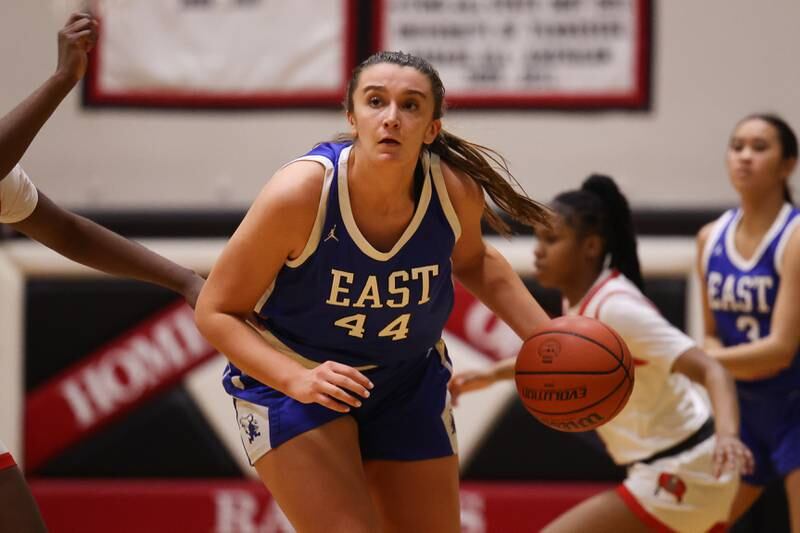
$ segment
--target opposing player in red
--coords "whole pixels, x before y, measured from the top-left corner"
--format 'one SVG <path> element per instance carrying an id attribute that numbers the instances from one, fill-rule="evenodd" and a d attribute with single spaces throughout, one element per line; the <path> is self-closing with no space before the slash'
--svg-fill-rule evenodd
<path id="1" fill-rule="evenodd" d="M 158 284 L 182 295 L 193 306 L 204 280 L 194 273 L 86 219 L 61 208 L 36 189 L 18 162 L 39 130 L 64 98 L 84 75 L 88 60 L 87 55 L 97 39 L 97 22 L 89 14 L 77 13 L 70 16 L 58 35 L 58 61 L 55 73 L 25 100 L 0 120 L 0 223 L 7 223 L 17 230 L 75 261 L 110 274 Z M 47 531 L 36 505 L 13 458 L 5 446 L 0 443 L 0 531 L 19 532 Z"/>
<path id="2" fill-rule="evenodd" d="M 627 201 L 610 177 L 593 175 L 580 188 L 557 195 L 551 206 L 557 214 L 552 229 L 537 232 L 539 240 L 535 251 L 536 277 L 541 285 L 561 290 L 566 313 L 593 317 L 614 328 L 628 345 L 635 363 L 635 385 L 627 405 L 615 418 L 596 430 L 615 463 L 629 466 L 626 480 L 615 490 L 602 493 L 584 501 L 558 518 L 544 530 L 551 533 L 580 531 L 605 532 L 656 530 L 690 532 L 724 526 L 736 492 L 740 469 L 747 471 L 752 467 L 752 455 L 739 439 L 739 417 L 733 380 L 721 365 L 700 350 L 690 338 L 668 323 L 644 295 L 631 214 Z M 487 370 L 457 374 L 450 383 L 453 398 L 465 392 L 482 388 L 497 380 L 513 378 L 514 362 L 512 357 Z M 706 386 L 713 408 L 715 420 L 703 398 L 692 382 Z"/>

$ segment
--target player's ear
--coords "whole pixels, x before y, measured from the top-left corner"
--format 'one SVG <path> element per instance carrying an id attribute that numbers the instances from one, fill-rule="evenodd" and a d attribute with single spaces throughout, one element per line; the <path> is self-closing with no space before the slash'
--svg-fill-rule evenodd
<path id="1" fill-rule="evenodd" d="M 594 261 L 601 257 L 604 252 L 604 241 L 598 234 L 590 234 L 583 239 L 583 248 L 585 256 L 591 260 Z"/>
<path id="2" fill-rule="evenodd" d="M 347 111 L 346 113 L 346 117 L 348 122 L 350 126 L 351 132 L 354 137 L 356 136 L 356 127 L 355 118 L 353 114 L 351 112 Z"/>
<path id="3" fill-rule="evenodd" d="M 787 158 L 782 161 L 781 174 L 786 177 L 787 181 L 790 175 L 791 176 L 797 164 L 797 157 L 790 157 L 792 158 Z"/>
<path id="4" fill-rule="evenodd" d="M 423 142 L 427 145 L 433 143 L 433 142 L 439 134 L 442 128 L 442 124 L 441 119 L 436 119 L 431 122 L 428 128 Z"/>

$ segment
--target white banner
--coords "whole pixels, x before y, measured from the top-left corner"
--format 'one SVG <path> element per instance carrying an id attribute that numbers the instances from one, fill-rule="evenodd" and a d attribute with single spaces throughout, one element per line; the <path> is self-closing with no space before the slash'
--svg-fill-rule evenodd
<path id="1" fill-rule="evenodd" d="M 439 71 L 448 92 L 448 101 L 469 105 L 511 105 L 640 106 L 646 103 L 648 23 L 649 0 L 380 0 L 380 37 L 377 45 L 384 50 L 402 50 L 429 59 Z"/>
<path id="2" fill-rule="evenodd" d="M 299 103 L 339 103 L 351 66 L 351 0 L 101 0 L 97 9 L 101 22 L 101 34 L 90 84 L 89 101 L 99 103 L 171 103 L 176 105 L 241 103 L 268 104 L 273 97 L 280 103 L 295 101 Z"/>

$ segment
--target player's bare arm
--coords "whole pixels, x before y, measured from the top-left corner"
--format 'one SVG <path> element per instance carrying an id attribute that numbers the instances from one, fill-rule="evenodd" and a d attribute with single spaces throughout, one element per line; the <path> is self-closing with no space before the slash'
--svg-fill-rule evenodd
<path id="1" fill-rule="evenodd" d="M 528 338 L 535 327 L 548 319 L 547 315 L 531 295 L 505 258 L 495 249 L 483 241 L 480 223 L 485 204 L 483 191 L 475 181 L 457 173 L 443 163 L 442 168 L 447 189 L 460 223 L 462 232 L 454 248 L 452 258 L 454 275 L 464 286 L 504 321 L 523 339 Z"/>
<path id="2" fill-rule="evenodd" d="M 19 161 L 40 129 L 64 98 L 84 75 L 88 64 L 88 53 L 93 47 L 97 39 L 97 21 L 87 13 L 74 13 L 69 18 L 66 24 L 58 33 L 58 61 L 55 73 L 50 77 L 34 92 L 0 120 L 0 179 L 4 178 Z"/>
<path id="3" fill-rule="evenodd" d="M 701 301 L 703 317 L 704 336 L 703 345 L 705 349 L 718 348 L 723 346 L 717 335 L 716 330 L 715 320 L 708 301 L 707 291 L 705 277 L 705 265 L 703 265 L 703 254 L 706 243 L 713 229 L 714 223 L 712 222 L 702 227 L 697 235 L 696 242 L 696 269 L 701 289 Z"/>
<path id="4" fill-rule="evenodd" d="M 754 459 L 750 450 L 739 440 L 740 417 L 735 386 L 732 377 L 719 362 L 710 357 L 695 346 L 682 354 L 673 363 L 672 371 L 684 374 L 693 381 L 705 387 L 709 395 L 714 414 L 716 441 L 714 456 L 714 475 L 718 476 L 726 469 L 737 470 L 743 473 L 750 473 L 754 465 Z"/>
<path id="5" fill-rule="evenodd" d="M 89 220 L 59 207 L 40 191 L 39 198 L 33 213 L 22 221 L 12 224 L 13 228 L 72 260 L 112 275 L 136 279 L 165 287 L 184 296 L 190 305 L 194 306 L 204 280 L 195 273 L 151 251 L 137 243 L 121 236 Z"/>
<path id="6" fill-rule="evenodd" d="M 330 361 L 310 370 L 270 347 L 253 327 L 246 323 L 258 301 L 271 285 L 285 262 L 300 255 L 312 231 L 322 189 L 324 170 L 318 163 L 304 161 L 291 164 L 278 171 L 262 190 L 215 264 L 198 300 L 196 319 L 200 331 L 240 369 L 262 382 L 304 403 L 315 402 L 337 411 L 345 412 L 361 403 L 345 390 L 367 397 L 370 381 L 354 368 Z"/>
<path id="7" fill-rule="evenodd" d="M 457 405 L 459 396 L 464 393 L 471 392 L 483 389 L 500 380 L 511 380 L 514 376 L 516 358 L 511 357 L 497 362 L 485 369 L 471 370 L 455 374 L 448 385 L 449 390 L 451 394 L 453 405 Z"/>

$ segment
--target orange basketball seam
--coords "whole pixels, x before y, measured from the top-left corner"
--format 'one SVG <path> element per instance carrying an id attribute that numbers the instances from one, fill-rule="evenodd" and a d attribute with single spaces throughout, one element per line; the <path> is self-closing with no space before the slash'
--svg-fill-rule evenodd
<path id="1" fill-rule="evenodd" d="M 616 354 L 603 344 L 587 336 L 578 333 L 560 330 L 545 330 L 530 337 L 527 342 L 542 335 L 555 333 L 572 336 L 582 339 L 598 346 L 604 350 L 616 360 L 619 366 L 625 368 L 624 361 L 617 357 Z M 596 321 L 608 329 L 610 329 L 601 322 Z"/>
<path id="2" fill-rule="evenodd" d="M 608 330 L 612 335 L 618 343 L 620 350 L 623 355 L 623 359 L 624 361 L 624 354 L 629 351 L 621 338 L 616 331 L 604 323 L 598 320 L 598 322 Z M 635 378 L 629 374 L 630 368 L 625 366 L 624 362 L 620 362 L 621 365 L 629 379 L 633 382 Z M 630 360 L 631 364 L 633 363 L 631 354 Z"/>

